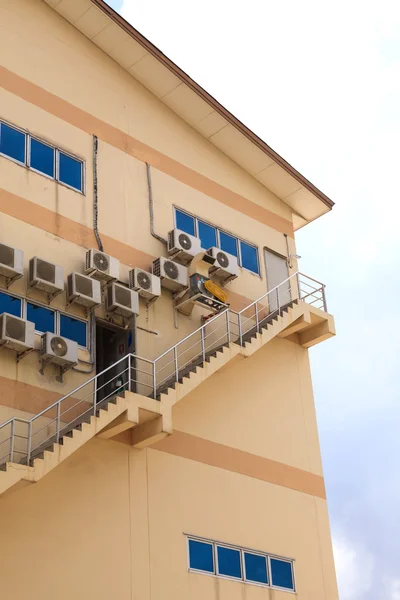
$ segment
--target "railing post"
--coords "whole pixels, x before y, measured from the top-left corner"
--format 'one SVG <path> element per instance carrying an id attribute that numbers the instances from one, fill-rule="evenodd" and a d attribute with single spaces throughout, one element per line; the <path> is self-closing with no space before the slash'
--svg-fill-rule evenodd
<path id="1" fill-rule="evenodd" d="M 328 312 L 326 299 L 325 288 L 327 286 L 323 285 L 322 288 L 323 304 L 325 313 L 326 312 Z"/>
<path id="2" fill-rule="evenodd" d="M 31 420 L 28 424 L 28 437 L 27 456 L 27 466 L 29 466 L 30 458 L 31 454 L 32 440 L 32 424 Z"/>
<path id="3" fill-rule="evenodd" d="M 56 440 L 57 444 L 59 442 L 60 434 L 61 413 L 61 402 L 58 402 L 57 406 L 57 410 L 56 429 Z"/>
<path id="4" fill-rule="evenodd" d="M 205 328 L 204 326 L 201 330 L 201 349 L 203 364 L 205 361 Z"/>
<path id="5" fill-rule="evenodd" d="M 280 301 L 279 288 L 278 286 L 276 290 L 277 302 L 277 308 L 279 314 L 280 311 Z"/>
<path id="6" fill-rule="evenodd" d="M 226 310 L 226 316 L 227 334 L 227 343 L 229 344 L 231 340 L 230 326 L 229 311 L 230 310 Z"/>
<path id="7" fill-rule="evenodd" d="M 131 389 L 131 354 L 129 354 L 128 357 L 128 390 L 129 392 L 133 391 Z"/>
<path id="8" fill-rule="evenodd" d="M 14 452 L 14 444 L 15 424 L 15 420 L 13 419 L 11 423 L 10 443 L 10 462 L 13 462 Z"/>
<path id="9" fill-rule="evenodd" d="M 241 314 L 239 314 L 238 317 L 239 335 L 240 344 L 242 347 L 243 343 L 243 339 L 242 326 Z"/>
<path id="10" fill-rule="evenodd" d="M 255 312 L 256 328 L 257 333 L 259 330 L 259 316 L 258 314 L 257 301 L 254 306 L 255 308 Z"/>
<path id="11" fill-rule="evenodd" d="M 155 400 L 157 396 L 157 389 L 156 370 L 156 361 L 153 361 L 152 366 L 153 364 L 153 396 Z"/>
<path id="12" fill-rule="evenodd" d="M 296 277 L 298 292 L 298 299 L 301 300 L 301 295 L 300 282 L 300 278 L 299 273 L 296 273 Z"/>
<path id="13" fill-rule="evenodd" d="M 174 354 L 175 372 L 176 382 L 178 382 L 179 376 L 178 356 L 177 353 L 177 347 L 175 344 L 174 349 Z"/>
<path id="14" fill-rule="evenodd" d="M 93 412 L 94 416 L 96 416 L 97 398 L 97 375 L 94 380 L 94 393 L 93 408 Z"/>

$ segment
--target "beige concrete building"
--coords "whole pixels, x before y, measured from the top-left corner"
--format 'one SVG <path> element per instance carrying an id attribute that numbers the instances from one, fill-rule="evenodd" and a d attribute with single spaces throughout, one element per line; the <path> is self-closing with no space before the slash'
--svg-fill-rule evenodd
<path id="1" fill-rule="evenodd" d="M 296 594 L 301 600 L 334 600 L 338 598 L 307 348 L 335 335 L 323 284 L 299 272 L 294 231 L 329 211 L 334 204 L 101 0 L 0 0 L 0 445 L 0 576 L 2 600 L 104 600 L 285 600 Z"/>

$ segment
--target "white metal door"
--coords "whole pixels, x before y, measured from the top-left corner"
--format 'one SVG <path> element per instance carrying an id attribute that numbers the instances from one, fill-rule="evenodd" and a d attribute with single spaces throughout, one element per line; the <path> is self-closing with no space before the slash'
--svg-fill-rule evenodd
<path id="1" fill-rule="evenodd" d="M 290 282 L 288 281 L 279 286 L 283 282 L 289 277 L 287 259 L 267 249 L 264 249 L 264 255 L 266 268 L 267 284 L 268 291 L 272 290 L 278 286 L 277 290 L 268 296 L 269 302 L 269 310 L 273 311 L 278 309 L 278 294 L 279 296 L 279 307 L 291 302 Z"/>

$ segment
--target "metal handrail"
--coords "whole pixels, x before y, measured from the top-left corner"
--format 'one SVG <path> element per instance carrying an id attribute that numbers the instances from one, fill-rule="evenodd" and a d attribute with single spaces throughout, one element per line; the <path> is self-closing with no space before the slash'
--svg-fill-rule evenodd
<path id="1" fill-rule="evenodd" d="M 50 440 L 58 441 L 61 431 L 73 426 L 89 413 L 96 414 L 97 408 L 124 389 L 132 391 L 132 384 L 150 389 L 149 395 L 157 398 L 158 390 L 169 381 L 176 382 L 187 367 L 192 363 L 200 359 L 205 360 L 208 352 L 234 340 L 242 346 L 246 338 L 244 336 L 254 331 L 259 332 L 264 320 L 274 313 L 279 312 L 285 304 L 284 299 L 292 300 L 292 281 L 296 282 L 298 299 L 305 301 L 308 297 L 314 299 L 309 304 L 320 303 L 323 310 L 327 311 L 325 292 L 325 285 L 318 281 L 299 272 L 296 272 L 238 312 L 228 308 L 218 313 L 202 325 L 152 360 L 135 354 L 129 353 L 99 373 L 95 375 L 29 419 L 14 417 L 0 425 L 0 433 L 7 426 L 11 427 L 10 436 L 0 441 L 1 445 L 9 441 L 10 447 L 8 454 L 0 460 L 0 465 L 7 456 L 12 462 L 14 454 L 22 454 L 28 465 L 32 454 Z M 73 397 L 87 386 L 92 386 L 89 393 L 62 411 L 61 407 L 63 402 Z M 100 385 L 97 384 L 105 374 L 123 363 L 125 360 L 128 366 Z M 55 432 L 50 434 L 45 440 L 39 440 L 38 445 L 32 448 L 32 439 L 46 429 L 50 429 L 55 426 Z M 56 411 L 56 416 L 51 415 L 50 421 L 33 432 L 32 425 L 39 419 L 48 415 L 51 411 Z M 70 416 L 71 422 L 65 423 L 65 414 L 74 411 L 79 404 L 84 404 L 83 413 Z M 27 437 L 15 432 L 16 425 L 21 423 L 28 427 Z M 15 439 L 27 440 L 27 449 L 24 453 L 20 448 L 15 448 Z M 137 367 L 139 360 L 152 366 L 148 372 Z M 184 355 L 197 347 L 199 345 L 199 352 L 194 351 L 193 358 L 181 360 Z M 200 338 L 187 348 L 182 349 L 182 345 L 200 334 Z M 172 352 L 172 359 L 158 368 L 159 361 Z M 104 392 L 111 383 L 116 387 L 103 397 L 99 395 L 100 390 Z M 211 342 L 207 341 L 210 336 L 214 336 L 222 327 L 224 332 Z M 169 367 L 171 372 L 161 379 L 160 372 Z M 219 319 L 223 319 L 222 323 L 212 329 L 212 325 Z M 250 316 L 243 314 L 254 307 L 254 313 Z M 145 381 L 141 375 L 151 378 L 151 384 Z M 117 381 L 122 377 L 123 382 L 117 387 Z M 237 327 L 238 333 L 232 331 L 232 327 Z M 312 290 L 302 290 L 303 285 Z M 261 312 L 267 313 L 260 320 Z"/>

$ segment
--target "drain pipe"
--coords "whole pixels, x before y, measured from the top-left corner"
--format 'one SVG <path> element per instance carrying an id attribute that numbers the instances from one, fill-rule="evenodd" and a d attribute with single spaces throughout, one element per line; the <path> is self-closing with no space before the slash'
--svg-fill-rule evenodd
<path id="1" fill-rule="evenodd" d="M 146 164 L 147 176 L 148 187 L 149 203 L 150 223 L 150 227 L 151 235 L 164 244 L 164 246 L 168 244 L 167 240 L 155 233 L 154 228 L 154 210 L 153 197 L 152 186 L 150 166 L 147 162 Z"/>
<path id="2" fill-rule="evenodd" d="M 100 251 L 103 251 L 104 249 L 100 236 L 98 229 L 98 181 L 97 168 L 98 146 L 98 137 L 95 135 L 93 135 L 93 227 L 96 240 Z"/>

